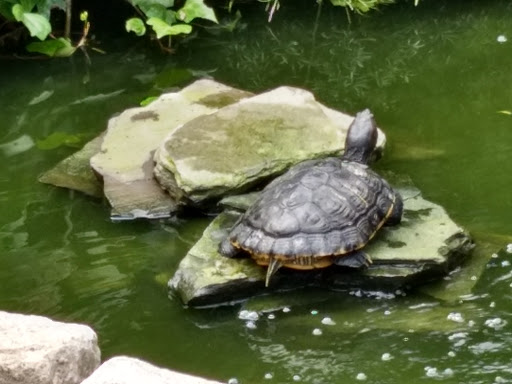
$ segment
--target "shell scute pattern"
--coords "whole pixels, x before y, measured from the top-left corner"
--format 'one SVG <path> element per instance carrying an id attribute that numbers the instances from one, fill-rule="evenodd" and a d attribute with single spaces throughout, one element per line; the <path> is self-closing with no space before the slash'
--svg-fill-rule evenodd
<path id="1" fill-rule="evenodd" d="M 393 194 L 388 184 L 365 165 L 348 163 L 336 157 L 322 160 L 308 161 L 293 168 L 286 174 L 274 180 L 264 191 L 259 199 L 245 214 L 238 227 L 230 236 L 232 241 L 251 253 L 263 255 L 274 255 L 284 257 L 340 255 L 351 252 L 364 246 L 386 219 L 393 205 Z"/>

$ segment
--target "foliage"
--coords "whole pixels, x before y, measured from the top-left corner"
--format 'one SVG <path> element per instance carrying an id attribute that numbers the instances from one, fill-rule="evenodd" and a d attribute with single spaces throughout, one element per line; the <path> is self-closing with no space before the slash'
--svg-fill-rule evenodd
<path id="1" fill-rule="evenodd" d="M 218 23 L 214 10 L 205 4 L 203 0 L 186 0 L 185 4 L 180 8 L 176 9 L 174 0 L 131 0 L 130 2 L 137 10 L 143 18 L 135 17 L 127 20 L 125 25 L 126 31 L 135 33 L 138 37 L 146 34 L 147 30 L 146 25 L 150 26 L 153 32 L 156 36 L 162 48 L 171 52 L 171 40 L 172 36 L 191 33 L 193 29 L 191 24 L 195 19 L 199 18 Z M 163 46 L 160 39 L 167 38 L 167 47 Z"/>
<path id="2" fill-rule="evenodd" d="M 65 5 L 64 0 L 0 0 L 0 14 L 8 21 L 22 23 L 27 29 L 32 37 L 36 37 L 40 40 L 45 40 L 51 32 L 52 28 L 49 20 L 50 14 L 50 9 L 55 8 L 65 10 Z"/>
<path id="3" fill-rule="evenodd" d="M 32 37 L 37 37 L 40 41 L 29 43 L 26 48 L 30 52 L 35 52 L 44 54 L 51 57 L 69 57 L 79 48 L 85 46 L 90 25 L 87 12 L 82 12 L 79 17 L 83 23 L 83 31 L 81 39 L 74 45 L 70 38 L 69 33 L 61 37 L 55 37 L 52 33 L 52 26 L 50 21 L 51 11 L 53 9 L 64 11 L 68 14 L 71 12 L 71 0 L 0 0 L 0 15 L 4 17 L 8 22 L 17 22 L 23 24 L 27 29 Z M 70 14 L 66 22 L 70 23 Z M 66 26 L 66 31 L 69 31 L 69 26 Z"/>

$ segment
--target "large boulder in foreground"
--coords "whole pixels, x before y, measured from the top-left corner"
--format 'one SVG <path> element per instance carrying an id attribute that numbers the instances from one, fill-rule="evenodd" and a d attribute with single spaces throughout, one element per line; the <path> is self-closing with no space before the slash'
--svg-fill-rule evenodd
<path id="1" fill-rule="evenodd" d="M 343 150 L 347 130 L 352 121 L 353 117 L 328 108 L 317 102 L 311 93 L 302 89 L 287 87 L 279 87 L 271 91 L 247 98 L 218 110 L 217 112 L 196 118 L 176 129 L 168 136 L 155 154 L 155 175 L 161 185 L 180 201 L 200 204 L 228 195 L 245 191 L 256 184 L 285 171 L 289 167 L 301 161 L 332 155 L 340 155 Z M 378 147 L 382 148 L 385 136 L 379 131 Z"/>
<path id="2" fill-rule="evenodd" d="M 141 360 L 124 356 L 119 356 L 110 359 L 101 365 L 102 366 L 81 384 L 179 384 L 222 384 L 219 382 L 209 380 L 194 376 L 192 376 L 157 367 Z"/>
<path id="3" fill-rule="evenodd" d="M 63 323 L 57 322 L 41 316 L 29 316 L 4 312 L 0 312 L 0 384 L 78 384 L 92 373 L 100 364 L 100 351 L 97 344 L 97 336 L 92 329 L 84 325 Z"/>
<path id="4" fill-rule="evenodd" d="M 182 124 L 201 115 L 209 114 L 224 106 L 251 95 L 250 93 L 229 87 L 211 80 L 203 79 L 195 82 L 179 92 L 164 94 L 147 106 L 129 109 L 110 119 L 101 146 L 101 150 L 90 159 L 91 166 L 104 180 L 104 193 L 112 207 L 112 218 L 120 220 L 126 219 L 167 217 L 177 208 L 174 199 L 162 190 L 153 177 L 153 153 L 160 146 L 166 136 Z"/>
<path id="5" fill-rule="evenodd" d="M 182 260 L 174 276 L 169 282 L 169 286 L 187 305 L 200 306 L 223 303 L 267 292 L 271 289 L 295 288 L 313 285 L 334 289 L 360 288 L 364 289 L 403 288 L 424 283 L 445 274 L 464 259 L 473 250 L 473 244 L 468 234 L 453 222 L 442 207 L 424 199 L 418 190 L 413 188 L 397 188 L 404 198 L 404 213 L 401 225 L 393 227 L 383 227 L 372 241 L 364 249 L 371 257 L 374 263 L 368 269 L 358 270 L 349 270 L 334 266 L 320 270 L 310 271 L 294 271 L 284 268 L 280 269 L 272 279 L 270 288 L 264 288 L 265 269 L 258 266 L 250 259 L 228 259 L 218 254 L 218 245 L 241 213 L 234 211 L 226 211 L 217 217 L 205 231 L 202 237 Z M 251 202 L 233 198 L 228 204 L 238 208 Z"/>

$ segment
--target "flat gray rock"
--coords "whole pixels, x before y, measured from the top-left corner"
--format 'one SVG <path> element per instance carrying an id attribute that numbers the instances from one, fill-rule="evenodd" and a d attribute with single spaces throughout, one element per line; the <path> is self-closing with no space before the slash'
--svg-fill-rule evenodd
<path id="1" fill-rule="evenodd" d="M 311 93 L 302 89 L 287 87 L 279 87 L 271 91 L 248 98 L 220 109 L 214 113 L 198 117 L 176 129 L 168 136 L 155 154 L 155 176 L 163 187 L 179 201 L 201 204 L 228 195 L 242 192 L 263 181 L 284 171 L 289 167 L 303 160 L 342 154 L 346 133 L 353 117 L 328 108 L 317 102 Z M 379 132 L 378 148 L 382 149 L 386 138 Z"/>
<path id="2" fill-rule="evenodd" d="M 40 176 L 38 180 L 43 183 L 50 184 L 57 186 L 76 190 L 95 197 L 103 198 L 103 191 L 102 184 L 98 178 L 94 173 L 90 166 L 90 158 L 100 151 L 102 140 L 103 142 L 103 134 L 89 142 L 80 150 L 58 163 L 57 165 Z"/>
<path id="3" fill-rule="evenodd" d="M 164 94 L 147 106 L 129 109 L 110 119 L 99 153 L 93 156 L 90 161 L 92 167 L 104 180 L 104 193 L 112 207 L 112 218 L 120 220 L 127 219 L 168 217 L 176 208 L 176 202 L 158 185 L 153 176 L 153 155 L 166 136 L 186 122 L 204 114 L 209 114 L 222 107 L 252 94 L 229 87 L 211 80 L 204 79 L 197 81 L 178 92 Z"/>
<path id="4" fill-rule="evenodd" d="M 377 235 L 364 249 L 373 259 L 372 267 L 362 270 L 348 270 L 334 266 L 320 270 L 308 271 L 295 271 L 283 268 L 278 271 L 271 281 L 271 288 L 264 288 L 265 269 L 256 265 L 251 259 L 231 259 L 221 256 L 217 250 L 219 242 L 226 236 L 230 228 L 240 215 L 240 211 L 226 211 L 218 216 L 205 231 L 202 238 L 195 244 L 181 262 L 174 276 L 169 282 L 169 286 L 187 305 L 200 306 L 223 303 L 264 293 L 272 289 L 295 288 L 312 285 L 335 289 L 359 288 L 364 289 L 395 289 L 421 284 L 444 275 L 466 258 L 473 248 L 473 244 L 469 236 L 453 222 L 442 207 L 424 199 L 418 190 L 413 188 L 398 188 L 404 199 L 404 213 L 402 222 L 399 226 L 382 228 Z M 243 209 L 243 203 L 224 200 L 224 204 L 232 204 Z M 250 199 L 244 203 L 250 204 Z"/>
<path id="5" fill-rule="evenodd" d="M 144 361 L 134 358 L 123 356 L 119 356 L 110 359 L 105 362 L 88 378 L 81 384 L 179 384 L 221 384 L 220 382 L 205 379 L 157 367 Z"/>
<path id="6" fill-rule="evenodd" d="M 92 329 L 84 325 L 57 322 L 41 316 L 30 316 L 5 312 L 0 312 L 0 384 L 78 384 L 92 373 L 100 364 L 100 351 L 97 344 L 97 336 Z"/>

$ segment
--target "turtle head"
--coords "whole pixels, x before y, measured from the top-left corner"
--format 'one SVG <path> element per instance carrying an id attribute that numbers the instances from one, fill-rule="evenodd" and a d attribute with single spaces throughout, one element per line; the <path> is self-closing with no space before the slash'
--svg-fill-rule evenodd
<path id="1" fill-rule="evenodd" d="M 345 151 L 343 157 L 344 160 L 367 164 L 373 151 L 375 148 L 377 140 L 377 126 L 372 114 L 369 109 L 365 109 L 357 114 L 350 126 L 347 135 L 345 145 Z"/>

